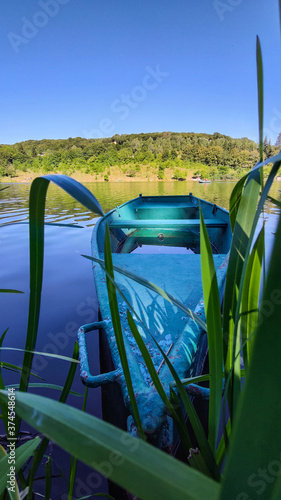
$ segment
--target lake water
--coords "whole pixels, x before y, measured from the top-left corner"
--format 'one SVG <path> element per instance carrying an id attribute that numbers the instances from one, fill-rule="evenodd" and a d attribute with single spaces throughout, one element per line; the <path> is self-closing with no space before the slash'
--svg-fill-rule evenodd
<path id="1" fill-rule="evenodd" d="M 97 216 L 86 209 L 56 186 L 50 185 L 47 195 L 46 214 L 46 222 L 83 225 L 83 229 L 45 226 L 45 251 L 43 288 L 41 312 L 36 350 L 71 356 L 78 326 L 96 320 L 98 309 L 90 261 L 83 258 L 81 254 L 90 254 L 91 233 Z M 10 327 L 3 346 L 24 348 L 28 314 L 29 276 L 28 224 L 16 224 L 28 221 L 28 200 L 30 184 L 7 184 L 8 189 L 0 191 L 0 288 L 12 288 L 20 290 L 25 294 L 1 294 L 0 336 L 8 326 Z M 229 197 L 234 186 L 234 182 L 214 182 L 205 185 L 194 182 L 175 182 L 90 183 L 85 186 L 97 197 L 105 212 L 139 195 L 181 195 L 190 193 L 228 209 Z M 34 359 L 33 371 L 51 383 L 63 385 L 69 366 L 67 362 L 48 359 L 38 355 Z M 106 482 L 94 472 L 80 464 L 78 470 L 74 493 L 76 498 L 106 490 Z M 266 235 L 268 250 L 272 246 L 279 211 L 272 203 L 267 203 L 263 218 L 266 222 Z M 89 389 L 87 411 L 96 416 L 101 417 L 100 389 Z M 98 337 L 90 336 L 88 349 L 91 355 L 91 368 L 93 373 L 99 373 L 99 354 Z M 52 493 L 52 499 L 63 498 L 66 491 L 64 482 L 57 466 L 53 464 L 53 474 L 60 477 L 54 480 L 55 489 Z M 5 351 L 1 358 L 18 365 L 22 365 L 22 353 Z M 18 383 L 19 375 L 13 372 L 3 371 L 4 383 Z M 69 462 L 66 456 L 58 452 L 59 465 L 67 475 Z M 281 182 L 275 182 L 270 194 L 280 201 Z M 84 389 L 77 371 L 73 389 L 82 393 Z M 69 396 L 68 403 L 80 408 L 82 407 L 82 398 Z M 44 391 L 44 395 L 58 399 L 59 393 L 49 389 Z M 5 432 L 0 428 L 0 434 Z"/>

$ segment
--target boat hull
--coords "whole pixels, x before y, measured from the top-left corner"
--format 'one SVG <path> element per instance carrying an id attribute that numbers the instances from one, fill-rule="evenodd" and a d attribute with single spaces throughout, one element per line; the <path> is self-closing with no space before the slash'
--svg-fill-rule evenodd
<path id="1" fill-rule="evenodd" d="M 207 344 L 206 333 L 202 327 L 205 317 L 201 275 L 200 242 L 199 203 L 205 220 L 214 254 L 214 259 L 220 295 L 222 299 L 226 272 L 231 235 L 228 212 L 215 205 L 190 196 L 154 197 L 139 197 L 111 211 L 98 221 L 94 229 L 92 239 L 92 256 L 104 260 L 104 239 L 106 222 L 110 229 L 113 264 L 115 268 L 115 279 L 118 285 L 117 298 L 125 345 L 134 391 L 143 428 L 150 441 L 161 448 L 172 449 L 175 444 L 176 435 L 163 403 L 154 386 L 136 342 L 130 331 L 127 319 L 128 302 L 135 312 L 135 322 L 149 352 L 165 391 L 169 395 L 169 384 L 174 380 L 153 339 L 157 341 L 170 360 L 180 378 L 197 376 L 202 372 L 207 353 Z M 117 381 L 121 389 L 123 400 L 129 414 L 128 429 L 134 434 L 135 430 L 127 387 L 123 374 L 113 328 L 107 292 L 105 275 L 101 266 L 94 262 L 93 268 L 101 318 L 100 327 L 104 328 L 104 334 L 110 350 L 114 370 L 107 376 L 100 376 L 101 384 Z M 195 321 L 174 304 L 152 289 L 132 279 L 132 275 L 139 276 L 161 288 L 166 294 L 175 298 L 191 311 L 199 321 Z M 83 380 L 87 385 L 97 386 L 97 378 L 86 375 L 82 365 Z"/>

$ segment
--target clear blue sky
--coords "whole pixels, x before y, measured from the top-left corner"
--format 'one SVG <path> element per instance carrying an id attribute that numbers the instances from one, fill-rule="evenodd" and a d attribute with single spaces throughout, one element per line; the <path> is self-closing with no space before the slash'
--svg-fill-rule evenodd
<path id="1" fill-rule="evenodd" d="M 0 143 L 11 143 L 31 139 L 81 137 L 107 137 L 113 134 L 168 131 L 181 132 L 218 132 L 235 137 L 248 137 L 257 141 L 257 105 L 255 45 L 257 33 L 262 43 L 265 78 L 265 133 L 274 143 L 281 128 L 281 51 L 278 6 L 277 0 L 120 0 L 13 0 L 2 4 L 0 22 L 1 42 Z"/>

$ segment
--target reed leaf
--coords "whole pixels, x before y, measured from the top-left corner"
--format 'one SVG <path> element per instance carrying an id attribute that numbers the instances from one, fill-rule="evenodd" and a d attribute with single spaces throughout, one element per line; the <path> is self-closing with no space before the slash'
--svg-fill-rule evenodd
<path id="1" fill-rule="evenodd" d="M 241 278 L 246 255 L 249 250 L 249 244 L 251 232 L 256 212 L 257 203 L 260 190 L 260 178 L 258 170 L 253 170 L 250 175 L 243 191 L 239 206 L 235 223 L 226 279 L 223 310 L 223 325 L 224 339 L 225 361 L 225 378 L 230 372 L 235 359 L 235 368 L 232 373 L 232 380 L 229 386 L 229 408 L 231 420 L 233 420 L 239 394 L 240 394 L 240 359 L 236 356 L 240 349 L 240 342 L 237 336 L 235 328 L 239 289 L 241 285 Z"/>
<path id="2" fill-rule="evenodd" d="M 76 457 L 71 457 L 70 462 L 70 472 L 69 479 L 68 496 L 68 500 L 72 500 L 76 476 L 77 466 L 78 461 Z M 88 387 L 86 386 L 85 388 L 82 412 L 86 412 L 86 408 L 88 393 Z"/>
<path id="3" fill-rule="evenodd" d="M 50 457 L 49 457 L 45 465 L 45 500 L 49 500 L 51 499 L 51 495 L 52 477 L 52 463 Z"/>
<path id="4" fill-rule="evenodd" d="M 256 44 L 256 54 L 257 76 L 258 100 L 258 112 L 259 134 L 259 144 L 260 164 L 263 160 L 263 110 L 264 106 L 263 105 L 263 71 L 262 56 L 260 43 L 259 38 L 257 35 Z M 261 173 L 262 176 L 262 170 Z"/>
<path id="5" fill-rule="evenodd" d="M 10 363 L 6 362 L 0 362 L 0 366 L 1 370 L 2 368 L 13 371 L 19 373 L 20 373 L 22 369 L 20 366 L 14 365 Z M 32 376 L 36 378 L 41 380 L 45 380 L 44 378 L 32 372 L 31 371 L 31 376 Z M 13 386 L 15 387 L 19 387 L 18 384 L 17 386 Z M 8 387 L 10 386 L 5 386 Z"/>
<path id="6" fill-rule="evenodd" d="M 278 200 L 277 200 L 269 195 L 267 195 L 267 199 L 272 203 L 274 204 L 279 208 L 281 208 L 281 202 Z"/>
<path id="7" fill-rule="evenodd" d="M 152 334 L 150 334 L 153 340 L 157 346 L 163 357 L 176 383 L 176 387 L 181 398 L 186 412 L 189 417 L 192 427 L 199 445 L 202 456 L 206 464 L 207 469 L 209 470 L 209 474 L 216 479 L 219 480 L 220 474 L 216 466 L 215 460 L 209 444 L 202 427 L 201 423 L 191 402 L 173 366 L 168 357 L 164 352 Z M 137 328 L 133 328 L 132 332 L 137 342 L 139 342 L 141 346 L 143 342 Z M 170 395 L 174 390 L 171 386 L 170 391 Z M 174 399 L 175 397 L 173 394 L 172 396 Z M 128 312 L 129 316 L 131 314 Z"/>
<path id="8" fill-rule="evenodd" d="M 278 154 L 272 157 L 268 158 L 261 163 L 259 162 L 236 183 L 234 187 L 230 197 L 229 209 L 230 221 L 232 230 L 233 232 L 237 214 L 241 199 L 244 186 L 249 176 L 253 174 L 257 170 L 261 169 L 261 167 L 265 166 L 271 163 L 275 163 L 281 160 L 281 151 Z"/>
<path id="9" fill-rule="evenodd" d="M 243 359 L 246 369 L 251 358 L 254 338 L 252 334 L 256 329 L 258 321 L 258 314 L 261 276 L 264 248 L 264 225 L 257 238 L 251 253 L 249 256 L 245 276 L 241 300 L 240 315 L 240 325 L 242 342 L 245 346 L 243 350 Z"/>
<path id="10" fill-rule="evenodd" d="M 141 438 L 145 440 L 145 435 L 143 430 L 135 396 L 130 372 L 126 352 L 120 318 L 119 313 L 117 297 L 115 287 L 106 274 L 106 281 L 111 315 L 117 346 L 128 391 L 130 402 L 137 427 Z M 114 280 L 114 274 L 112 260 L 110 238 L 109 228 L 106 224 L 104 249 L 105 259 L 105 268 L 109 276 Z"/>
<path id="11" fill-rule="evenodd" d="M 0 347 L 0 350 L 15 351 L 25 352 L 33 354 L 37 354 L 43 356 L 57 359 L 70 362 L 74 362 L 78 364 L 79 364 L 79 360 L 75 360 L 72 358 L 66 356 L 50 353 L 38 351 L 31 351 L 24 349 L 18 348 L 4 347 Z"/>
<path id="12" fill-rule="evenodd" d="M 210 386 L 209 415 L 208 423 L 209 433 L 208 438 L 213 453 L 215 453 L 219 427 L 221 410 L 223 385 L 223 343 L 220 299 L 215 267 L 210 243 L 208 234 L 200 207 L 200 243 L 201 265 L 202 280 L 206 320 L 207 325 L 208 347 Z"/>
<path id="13" fill-rule="evenodd" d="M 204 374 L 206 375 L 200 375 L 196 377 L 193 377 L 182 379 L 181 380 L 182 385 L 186 385 L 199 383 L 202 382 L 209 381 L 210 377 L 209 374 Z M 171 382 L 170 385 L 170 387 L 174 387 L 176 386 L 176 382 Z"/>
<path id="14" fill-rule="evenodd" d="M 215 457 L 216 457 L 216 462 L 219 469 L 221 468 L 226 455 L 227 450 L 229 442 L 229 440 L 231 432 L 231 422 L 229 418 L 227 422 L 224 426 L 224 432 L 220 439 L 219 443 L 218 444 Z M 227 439 L 224 438 L 226 437 Z"/>
<path id="15" fill-rule="evenodd" d="M 29 388 L 35 389 L 33 388 L 47 389 L 56 390 L 62 392 L 64 388 L 64 387 L 59 385 L 47 383 L 29 383 Z M 83 397 L 83 394 L 75 391 L 70 390 L 69 393 L 70 394 L 79 397 Z M 18 389 L 19 388 L 19 384 L 13 384 L 11 385 L 6 385 L 5 389 L 6 388 L 7 389 L 11 387 Z"/>
<path id="16" fill-rule="evenodd" d="M 33 454 L 33 458 L 29 475 L 28 476 L 28 485 L 27 500 L 33 500 L 34 495 L 33 488 L 33 484 L 35 479 L 35 475 L 39 464 L 40 462 L 40 454 L 39 449 L 36 449 Z M 42 444 L 43 440 L 41 443 Z"/>
<path id="17" fill-rule="evenodd" d="M 281 497 L 281 482 L 280 475 L 276 480 L 274 486 L 271 498 L 269 499 L 272 500 L 279 500 Z"/>
<path id="18" fill-rule="evenodd" d="M 221 497 L 233 500 L 242 492 L 250 498 L 253 494 L 253 488 L 257 482 L 259 471 L 268 471 L 272 464 L 276 462 L 280 463 L 281 436 L 280 419 L 280 383 L 281 373 L 280 356 L 281 344 L 280 329 L 281 315 L 280 300 L 281 280 L 279 260 L 281 240 L 281 217 L 279 222 L 263 296 L 262 303 L 271 304 L 271 313 L 263 317 L 257 329 L 251 362 L 237 413 L 237 417 L 234 427 L 231 442 L 229 458 L 227 460 Z M 275 472 L 269 481 L 261 481 L 264 486 L 261 497 L 265 500 L 270 498 L 274 488 Z"/>
<path id="19" fill-rule="evenodd" d="M 72 224 L 56 223 L 52 223 L 44 222 L 44 226 L 66 227 L 69 228 L 84 228 L 84 226 L 81 226 L 77 224 Z M 0 224 L 0 227 L 4 227 L 18 225 L 29 225 L 29 221 L 23 221 L 21 222 L 16 222 L 6 223 Z"/>
<path id="20" fill-rule="evenodd" d="M 147 500 L 178 498 L 182 500 L 201 500 L 206 497 L 210 500 L 218 500 L 220 485 L 214 481 L 141 440 L 133 437 L 113 426 L 75 408 L 33 394 L 17 392 L 16 397 L 17 413 L 28 423 L 68 452 L 86 464 L 107 476 L 113 481 L 142 499 Z M 119 457 L 118 466 L 114 465 L 112 457 L 112 452 Z M 7 393 L 0 391 L 0 399 L 7 402 Z"/>
<path id="21" fill-rule="evenodd" d="M 230 197 L 229 208 L 229 214 L 232 231 L 234 231 L 234 228 L 237 215 L 241 199 L 244 186 L 247 179 L 249 175 L 249 172 L 241 178 L 235 185 L 233 189 Z"/>
<path id="22" fill-rule="evenodd" d="M 20 383 L 20 390 L 25 391 L 27 390 L 37 335 L 40 310 L 43 273 L 44 245 L 44 217 L 46 194 L 50 180 L 60 187 L 90 210 L 100 215 L 103 215 L 103 211 L 99 203 L 91 192 L 81 184 L 74 180 L 64 175 L 47 175 L 47 176 L 36 178 L 31 185 L 29 201 L 29 234 L 30 256 L 30 287 L 29 310 L 27 331 L 25 348 L 26 350 L 23 361 L 23 368 Z M 19 427 L 19 421 L 17 421 L 17 431 Z"/>
<path id="23" fill-rule="evenodd" d="M 244 191 L 240 208 L 243 212 L 242 213 L 241 219 L 245 225 L 246 232 L 240 237 L 240 228 L 236 223 L 235 228 L 238 228 L 238 243 L 235 241 L 236 233 L 235 231 L 231 251 L 237 247 L 239 251 L 237 254 L 236 261 L 238 273 L 234 282 L 236 290 L 232 290 L 234 299 L 232 312 L 233 316 L 229 322 L 229 337 L 230 341 L 229 345 L 232 350 L 234 369 L 226 362 L 225 367 L 226 379 L 232 371 L 232 373 L 229 385 L 229 400 L 228 398 L 231 419 L 233 419 L 235 409 L 237 404 L 237 400 L 240 392 L 240 343 L 239 333 L 240 323 L 240 312 L 242 296 L 249 257 L 250 252 L 260 215 L 264 206 L 269 191 L 276 174 L 280 167 L 281 163 L 280 159 L 275 161 L 269 175 L 259 200 L 257 208 L 254 212 L 254 206 L 256 206 L 257 190 L 257 186 L 254 186 L 252 193 L 248 198 L 248 205 L 243 206 L 243 198 L 246 197 L 246 192 L 248 185 L 252 180 L 250 176 Z M 249 202 L 252 198 L 253 207 L 249 208 Z M 225 296 L 226 298 L 228 289 L 226 285 Z M 239 211 L 236 222 L 240 220 Z M 256 168 L 254 176 L 257 175 L 258 168 Z M 253 220 L 249 226 L 249 222 L 253 215 Z M 245 222 L 249 214 L 249 220 Z M 244 245 L 241 237 L 244 237 Z M 224 331 L 227 332 L 227 325 Z"/>
<path id="24" fill-rule="evenodd" d="M 183 444 L 185 447 L 187 456 L 192 445 L 184 420 L 175 409 L 174 405 L 172 404 L 163 388 L 162 384 L 155 368 L 152 360 L 144 341 L 138 331 L 137 327 L 131 314 L 129 310 L 127 310 L 127 318 L 130 329 L 136 341 L 146 365 L 150 375 L 153 383 L 159 395 L 166 406 L 170 414 L 178 428 Z"/>
<path id="25" fill-rule="evenodd" d="M 58 402 L 65 403 L 69 394 L 74 378 L 76 372 L 77 364 L 76 362 L 79 356 L 79 351 L 78 342 L 76 341 L 74 345 L 73 352 L 73 358 L 67 375 L 66 380 Z M 32 468 L 30 472 L 27 481 L 32 490 L 32 484 L 33 480 L 31 475 L 34 468 L 34 475 L 43 457 L 47 447 L 50 441 L 45 437 L 40 444 L 33 459 Z"/>
<path id="26" fill-rule="evenodd" d="M 0 289 L 0 293 L 17 293 L 21 294 L 25 292 L 13 289 Z"/>

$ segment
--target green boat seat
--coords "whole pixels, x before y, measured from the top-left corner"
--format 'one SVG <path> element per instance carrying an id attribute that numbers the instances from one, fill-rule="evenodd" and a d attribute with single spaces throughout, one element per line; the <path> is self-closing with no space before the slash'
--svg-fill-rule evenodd
<path id="1" fill-rule="evenodd" d="M 191 228 L 200 226 L 200 219 L 176 219 L 164 220 L 166 219 L 152 220 L 141 219 L 135 220 L 126 220 L 118 219 L 110 223 L 109 227 L 112 228 L 162 228 Z M 221 219 L 217 219 L 205 219 L 205 223 L 207 228 L 222 228 L 227 226 L 227 222 Z"/>

